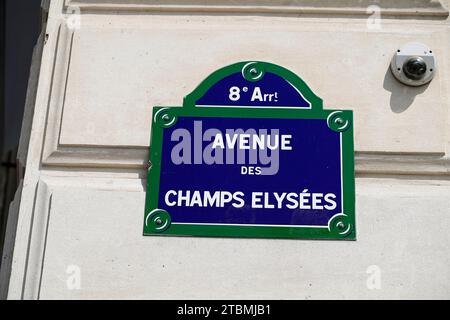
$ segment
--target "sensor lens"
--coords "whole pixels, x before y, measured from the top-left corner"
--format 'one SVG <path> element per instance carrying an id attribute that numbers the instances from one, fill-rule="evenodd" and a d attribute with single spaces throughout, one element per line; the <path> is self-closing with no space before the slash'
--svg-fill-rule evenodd
<path id="1" fill-rule="evenodd" d="M 415 80 L 419 80 L 423 78 L 426 72 L 427 68 L 427 66 L 424 60 L 420 57 L 412 57 L 405 62 L 403 66 L 403 71 L 406 76 L 410 79 Z"/>

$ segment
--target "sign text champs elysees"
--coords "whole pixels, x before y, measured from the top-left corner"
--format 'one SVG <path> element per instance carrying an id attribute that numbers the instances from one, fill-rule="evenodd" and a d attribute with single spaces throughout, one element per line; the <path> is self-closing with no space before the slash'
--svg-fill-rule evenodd
<path id="1" fill-rule="evenodd" d="M 183 107 L 155 107 L 153 111 L 151 141 L 144 223 L 144 235 L 203 236 L 278 238 L 339 239 L 356 239 L 353 134 L 352 112 L 345 110 L 323 110 L 322 102 L 297 75 L 282 67 L 267 62 L 239 62 L 216 71 L 204 80 L 192 93 L 185 97 Z"/>

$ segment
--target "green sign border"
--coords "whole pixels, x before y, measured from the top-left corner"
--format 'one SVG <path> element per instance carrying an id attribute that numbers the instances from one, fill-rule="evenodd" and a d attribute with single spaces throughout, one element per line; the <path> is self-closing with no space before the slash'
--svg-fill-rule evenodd
<path id="1" fill-rule="evenodd" d="M 322 99 L 316 96 L 301 78 L 287 69 L 271 63 L 255 61 L 243 61 L 220 69 L 209 76 L 190 94 L 185 97 L 182 108 L 178 106 L 164 107 L 154 107 L 153 112 L 147 185 L 144 221 L 144 235 L 195 236 L 221 237 L 264 238 L 337 239 L 356 240 L 355 213 L 354 149 L 353 140 L 353 115 L 351 110 L 323 110 L 323 104 Z M 162 145 L 164 129 L 173 126 L 176 122 L 178 117 L 203 117 L 248 118 L 311 119 L 325 119 L 330 129 L 340 133 L 342 143 L 341 147 L 343 179 L 343 212 L 332 217 L 328 224 L 328 228 L 297 226 L 263 226 L 179 224 L 171 223 L 170 213 L 158 208 L 161 165 Z M 246 80 L 257 81 L 262 78 L 265 72 L 271 72 L 282 77 L 299 90 L 305 99 L 311 103 L 311 109 L 256 107 L 196 107 L 196 101 L 206 93 L 211 86 L 225 77 L 241 71 Z"/>

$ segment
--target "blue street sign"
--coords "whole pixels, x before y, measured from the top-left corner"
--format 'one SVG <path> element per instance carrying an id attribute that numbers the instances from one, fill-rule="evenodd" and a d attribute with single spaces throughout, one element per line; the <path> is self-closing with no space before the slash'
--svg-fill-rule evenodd
<path id="1" fill-rule="evenodd" d="M 242 62 L 220 70 L 210 76 L 191 94 L 185 98 L 183 107 L 155 108 L 153 120 L 151 152 L 145 217 L 144 234 L 249 237 L 355 239 L 354 198 L 353 132 L 351 111 L 322 110 L 322 100 L 314 95 L 302 80 L 288 70 L 272 64 L 257 62 Z"/>

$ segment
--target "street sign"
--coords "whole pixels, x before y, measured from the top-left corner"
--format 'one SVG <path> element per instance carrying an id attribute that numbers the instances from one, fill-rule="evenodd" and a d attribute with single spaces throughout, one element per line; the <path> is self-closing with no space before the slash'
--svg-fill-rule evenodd
<path id="1" fill-rule="evenodd" d="M 266 62 L 240 62 L 218 70 L 205 79 L 192 93 L 185 97 L 183 107 L 154 107 L 144 222 L 144 235 L 247 237 L 278 238 L 332 239 L 354 240 L 356 236 L 355 215 L 353 130 L 352 112 L 347 110 L 323 110 L 322 102 L 297 75 L 282 67 Z"/>

